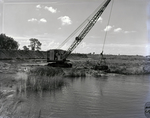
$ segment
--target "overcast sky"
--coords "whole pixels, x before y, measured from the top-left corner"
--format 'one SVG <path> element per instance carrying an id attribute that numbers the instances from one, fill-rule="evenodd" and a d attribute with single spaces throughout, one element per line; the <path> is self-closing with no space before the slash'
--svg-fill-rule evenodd
<path id="1" fill-rule="evenodd" d="M 20 50 L 25 45 L 29 45 L 29 38 L 37 38 L 42 44 L 42 50 L 46 50 L 56 48 L 86 19 L 104 0 L 0 0 L 0 28 L 1 26 L 0 32 L 2 32 L 9 36 L 13 37 L 20 45 Z M 114 2 L 110 19 L 109 25 L 107 26 L 112 1 L 108 6 L 104 12 L 99 20 L 88 34 L 74 51 L 74 52 L 87 53 L 101 53 L 105 35 L 107 30 L 106 41 L 104 47 L 104 53 L 107 54 L 145 55 L 150 55 L 150 21 L 150 0 L 114 0 Z M 62 49 L 67 49 L 71 44 L 74 40 L 74 36 L 71 40 L 66 43 Z M 78 34 L 74 35 L 77 36 Z"/>

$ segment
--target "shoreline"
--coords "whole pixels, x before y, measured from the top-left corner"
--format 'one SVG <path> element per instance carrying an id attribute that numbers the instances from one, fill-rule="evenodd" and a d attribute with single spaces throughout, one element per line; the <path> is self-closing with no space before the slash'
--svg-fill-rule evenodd
<path id="1" fill-rule="evenodd" d="M 108 73 L 118 74 L 129 75 L 139 75 L 150 74 L 150 59 L 149 59 L 145 57 L 133 56 L 118 56 L 112 55 L 110 56 L 105 56 L 107 60 L 106 61 L 110 71 Z M 11 60 L 0 60 L 0 73 L 13 73 L 22 72 L 26 72 L 35 67 L 42 66 L 46 66 L 47 64 L 46 59 L 13 59 Z M 107 73 L 98 70 L 94 70 L 94 66 L 97 65 L 97 64 L 99 60 L 99 56 L 97 55 L 76 55 L 78 56 L 73 55 L 73 56 L 69 58 L 71 62 L 73 65 L 73 67 L 69 69 L 63 68 L 62 68 L 67 74 L 67 70 L 73 70 L 73 68 L 76 72 L 77 70 L 86 71 L 86 75 L 90 75 L 88 74 L 92 72 L 103 73 L 101 74 Z"/>

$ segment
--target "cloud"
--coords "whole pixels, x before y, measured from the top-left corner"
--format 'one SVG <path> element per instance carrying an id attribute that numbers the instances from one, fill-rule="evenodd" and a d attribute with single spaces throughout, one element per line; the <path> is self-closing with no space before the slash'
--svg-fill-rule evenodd
<path id="1" fill-rule="evenodd" d="M 122 31 L 122 29 L 121 28 L 118 28 L 114 29 L 114 32 L 118 32 L 117 33 Z"/>
<path id="2" fill-rule="evenodd" d="M 37 20 L 36 18 L 32 18 L 27 21 L 29 22 L 37 22 L 42 23 L 46 23 L 48 21 L 44 18 L 39 19 L 41 20 Z"/>
<path id="3" fill-rule="evenodd" d="M 62 17 L 57 18 L 61 20 L 63 26 L 64 25 L 71 25 L 72 23 L 71 19 L 67 16 L 60 16 Z"/>
<path id="4" fill-rule="evenodd" d="M 47 21 L 47 20 L 43 18 L 39 20 L 39 22 L 46 23 Z"/>
<path id="5" fill-rule="evenodd" d="M 43 8 L 51 12 L 52 13 L 56 13 L 57 11 L 57 9 L 55 9 L 52 7 L 45 6 L 45 8 Z"/>
<path id="6" fill-rule="evenodd" d="M 124 31 L 125 34 L 130 33 L 135 33 L 137 31 Z"/>
<path id="7" fill-rule="evenodd" d="M 102 19 L 103 20 L 101 16 L 98 20 L 99 21 L 102 23 Z"/>
<path id="8" fill-rule="evenodd" d="M 112 28 L 112 26 L 105 26 L 107 27 L 103 30 L 106 31 L 110 31 Z"/>
<path id="9" fill-rule="evenodd" d="M 28 19 L 28 22 L 36 22 L 38 20 L 34 18 L 30 18 L 32 19 Z"/>
<path id="10" fill-rule="evenodd" d="M 117 28 L 113 30 L 115 31 L 113 32 L 117 33 L 121 32 L 126 34 L 131 33 L 135 33 L 137 31 L 125 31 L 121 28 Z"/>
<path id="11" fill-rule="evenodd" d="M 40 9 L 41 7 L 42 9 L 41 5 L 37 5 L 36 8 Z"/>
<path id="12" fill-rule="evenodd" d="M 124 33 L 131 33 L 128 31 L 124 31 Z"/>

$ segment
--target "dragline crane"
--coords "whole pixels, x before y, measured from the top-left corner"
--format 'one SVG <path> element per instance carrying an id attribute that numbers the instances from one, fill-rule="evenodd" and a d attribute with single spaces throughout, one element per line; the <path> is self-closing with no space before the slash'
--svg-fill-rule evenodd
<path id="1" fill-rule="evenodd" d="M 81 32 L 80 33 L 75 39 L 74 41 L 68 49 L 66 52 L 66 50 L 56 49 L 52 49 L 47 51 L 47 62 L 52 62 L 48 64 L 52 66 L 57 66 L 70 67 L 73 65 L 69 63 L 67 63 L 68 61 L 66 60 L 67 58 L 70 54 L 80 43 L 92 28 L 98 20 L 99 18 L 102 14 L 110 2 L 112 0 L 104 0 L 104 1 L 96 10 L 91 18 L 89 20 L 89 16 L 88 18 L 88 22 Z"/>

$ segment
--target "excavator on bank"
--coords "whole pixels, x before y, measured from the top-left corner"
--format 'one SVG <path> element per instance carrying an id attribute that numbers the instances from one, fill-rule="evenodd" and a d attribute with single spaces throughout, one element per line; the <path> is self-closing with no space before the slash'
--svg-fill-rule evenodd
<path id="1" fill-rule="evenodd" d="M 72 65 L 68 59 L 67 61 L 67 58 L 71 53 L 80 43 L 85 37 L 95 24 L 98 20 L 108 5 L 111 1 L 112 0 L 104 0 L 102 4 L 85 20 L 69 37 L 64 41 L 68 40 L 72 35 L 73 35 L 80 29 L 84 26 L 84 27 L 79 34 L 75 39 L 71 45 L 67 50 L 57 49 L 51 49 L 47 51 L 47 61 L 49 66 L 58 67 L 72 67 Z M 100 68 L 101 69 L 105 69 L 109 67 L 107 65 L 103 65 L 103 67 L 97 66 L 96 69 Z"/>

